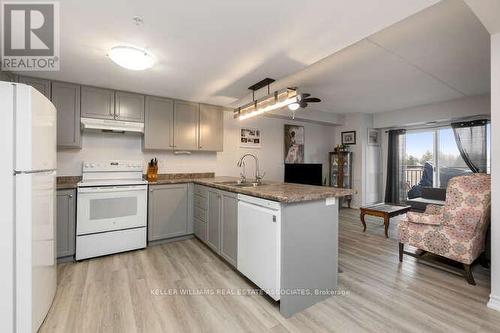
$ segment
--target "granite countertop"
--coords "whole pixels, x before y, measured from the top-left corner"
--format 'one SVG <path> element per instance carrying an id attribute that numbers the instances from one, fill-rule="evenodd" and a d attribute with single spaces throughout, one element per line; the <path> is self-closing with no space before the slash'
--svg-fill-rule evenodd
<path id="1" fill-rule="evenodd" d="M 197 184 L 208 186 L 223 190 L 271 200 L 285 203 L 289 203 L 320 200 L 332 197 L 343 197 L 349 195 L 355 194 L 356 190 L 335 188 L 331 187 L 307 185 L 268 181 L 263 180 L 263 185 L 256 187 L 239 187 L 229 185 L 223 182 L 233 181 L 237 181 L 237 177 L 217 177 L 213 178 L 196 179 L 192 181 Z"/>
<path id="2" fill-rule="evenodd" d="M 205 178 L 214 178 L 215 173 L 176 173 L 174 174 L 158 174 L 158 178 L 157 181 L 148 181 L 149 185 L 159 185 L 172 184 L 189 183 L 196 179 Z"/>
<path id="3" fill-rule="evenodd" d="M 57 190 L 72 189 L 76 189 L 77 187 L 77 183 L 81 180 L 81 176 L 59 176 L 58 175 L 56 184 L 57 186 Z"/>
<path id="4" fill-rule="evenodd" d="M 256 187 L 240 187 L 229 184 L 226 182 L 235 182 L 239 179 L 235 177 L 214 177 L 214 173 L 179 173 L 175 174 L 159 174 L 157 182 L 149 182 L 150 186 L 159 185 L 189 183 L 193 183 L 211 187 L 230 192 L 238 193 L 275 201 L 286 203 L 320 200 L 332 197 L 340 197 L 355 194 L 356 190 L 333 188 L 334 187 L 317 186 L 287 183 L 271 181 L 263 181 L 263 185 Z M 57 177 L 57 189 L 76 189 L 77 183 L 81 180 L 81 176 L 65 176 L 61 177 Z"/>

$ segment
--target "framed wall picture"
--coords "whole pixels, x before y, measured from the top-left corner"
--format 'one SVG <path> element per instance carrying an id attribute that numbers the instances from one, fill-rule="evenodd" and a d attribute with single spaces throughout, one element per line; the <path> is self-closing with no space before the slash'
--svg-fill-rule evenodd
<path id="1" fill-rule="evenodd" d="M 341 132 L 341 141 L 343 145 L 355 145 L 356 143 L 356 131 L 344 131 L 346 132 Z"/>
<path id="2" fill-rule="evenodd" d="M 380 131 L 376 129 L 368 129 L 368 145 L 375 146 L 380 146 L 380 137 L 381 139 Z"/>
<path id="3" fill-rule="evenodd" d="M 261 140 L 261 131 L 260 129 L 252 128 L 241 128 L 240 131 L 240 147 L 245 148 L 261 148 L 262 141 Z"/>
<path id="4" fill-rule="evenodd" d="M 284 127 L 284 149 L 285 163 L 304 163 L 304 145 L 305 141 L 304 132 L 304 126 L 290 125 L 286 124 Z"/>

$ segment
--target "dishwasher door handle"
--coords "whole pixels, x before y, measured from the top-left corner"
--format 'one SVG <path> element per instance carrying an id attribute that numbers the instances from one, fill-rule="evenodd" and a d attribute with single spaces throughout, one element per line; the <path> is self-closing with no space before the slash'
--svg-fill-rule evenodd
<path id="1" fill-rule="evenodd" d="M 276 214 L 273 213 L 279 211 L 278 209 L 275 209 L 260 205 L 253 203 L 248 202 L 240 200 L 239 199 L 239 204 L 246 206 L 251 207 L 254 209 L 255 209 L 273 214 L 274 217 L 276 217 Z M 273 219 L 274 222 L 274 218 Z"/>

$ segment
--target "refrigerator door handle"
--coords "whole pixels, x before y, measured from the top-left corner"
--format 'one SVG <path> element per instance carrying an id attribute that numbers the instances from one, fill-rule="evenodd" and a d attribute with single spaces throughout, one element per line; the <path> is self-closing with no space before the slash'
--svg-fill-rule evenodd
<path id="1" fill-rule="evenodd" d="M 26 174 L 43 173 L 50 173 L 55 171 L 57 170 L 51 169 L 43 169 L 41 170 L 20 171 L 14 171 L 14 175 L 22 174 Z"/>

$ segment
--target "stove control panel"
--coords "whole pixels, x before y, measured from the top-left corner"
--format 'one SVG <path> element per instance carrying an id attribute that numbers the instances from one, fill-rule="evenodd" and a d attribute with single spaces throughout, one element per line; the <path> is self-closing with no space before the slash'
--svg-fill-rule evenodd
<path id="1" fill-rule="evenodd" d="M 83 167 L 82 169 L 83 173 L 90 172 L 142 172 L 144 169 L 144 161 L 132 161 L 114 160 L 112 161 L 89 161 L 83 162 Z"/>

